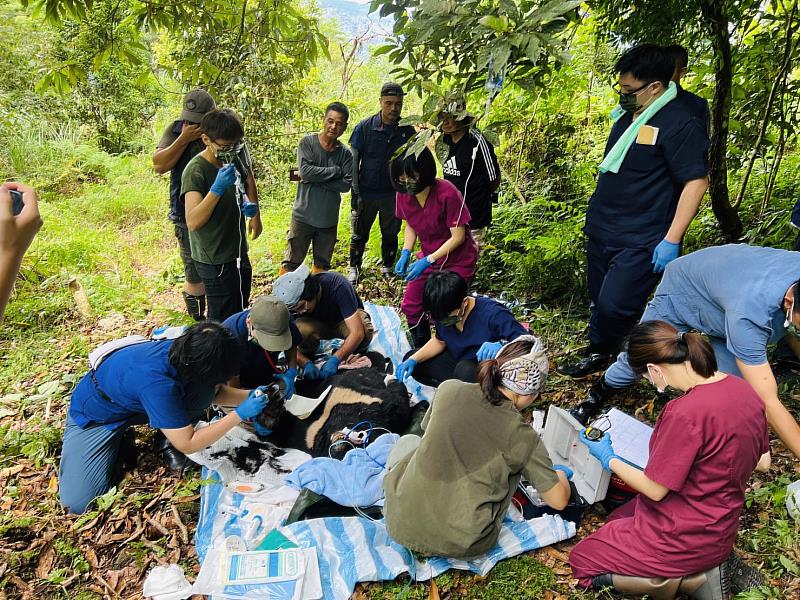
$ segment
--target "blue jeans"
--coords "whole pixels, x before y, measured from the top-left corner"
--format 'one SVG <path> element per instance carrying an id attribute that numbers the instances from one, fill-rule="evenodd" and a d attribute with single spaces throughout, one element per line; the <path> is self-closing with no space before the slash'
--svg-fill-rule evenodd
<path id="1" fill-rule="evenodd" d="M 65 429 L 59 473 L 59 494 L 61 504 L 68 512 L 78 514 L 85 512 L 90 503 L 97 497 L 105 493 L 113 486 L 121 443 L 128 428 L 135 425 L 147 424 L 147 414 L 138 414 L 133 416 L 123 425 L 115 429 L 110 429 L 102 424 L 92 424 L 85 428 L 81 428 L 68 413 Z M 214 388 L 210 386 L 190 385 L 183 401 L 192 422 L 196 422 L 210 405 L 214 396 Z"/>
<path id="2" fill-rule="evenodd" d="M 648 305 L 640 321 L 661 320 L 673 325 L 678 330 L 684 332 L 692 328 L 680 318 L 668 298 L 656 297 Z M 606 382 L 613 388 L 623 388 L 632 385 L 638 377 L 628 363 L 627 352 L 621 352 L 618 356 L 616 362 L 607 369 L 604 376 Z M 736 362 L 736 358 L 728 349 L 724 338 L 708 336 L 708 340 L 714 351 L 717 362 L 717 367 L 719 371 L 741 377 L 741 373 Z"/>

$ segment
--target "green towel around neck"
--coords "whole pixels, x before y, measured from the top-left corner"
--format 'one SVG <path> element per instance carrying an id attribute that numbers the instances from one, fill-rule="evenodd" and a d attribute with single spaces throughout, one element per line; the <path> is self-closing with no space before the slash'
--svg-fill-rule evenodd
<path id="1" fill-rule="evenodd" d="M 670 81 L 667 90 L 653 102 L 637 117 L 620 137 L 600 164 L 599 169 L 603 173 L 607 172 L 618 173 L 621 166 L 630 148 L 637 138 L 639 130 L 645 124 L 663 107 L 677 97 L 677 88 L 674 82 Z M 617 106 L 611 111 L 611 118 L 615 122 L 627 112 Z"/>

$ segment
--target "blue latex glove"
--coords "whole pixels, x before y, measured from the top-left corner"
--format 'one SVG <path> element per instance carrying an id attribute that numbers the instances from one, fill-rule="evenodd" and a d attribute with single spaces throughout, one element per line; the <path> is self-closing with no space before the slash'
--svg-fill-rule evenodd
<path id="1" fill-rule="evenodd" d="M 499 352 L 503 345 L 501 342 L 487 342 L 482 343 L 476 354 L 477 361 L 481 361 L 493 359 Z"/>
<path id="2" fill-rule="evenodd" d="M 232 164 L 228 164 L 219 169 L 214 182 L 209 191 L 220 197 L 223 195 L 228 188 L 236 182 L 236 167 Z"/>
<path id="3" fill-rule="evenodd" d="M 580 441 L 588 447 L 590 454 L 598 460 L 606 470 L 610 471 L 610 460 L 614 458 L 620 458 L 615 455 L 612 444 L 610 433 L 606 432 L 600 440 L 594 441 L 587 439 L 585 433 L 585 428 L 580 431 Z"/>
<path id="4" fill-rule="evenodd" d="M 568 480 L 572 480 L 573 474 L 574 474 L 572 469 L 565 465 L 557 464 L 552 466 L 554 471 L 560 471 L 564 472 Z"/>
<path id="5" fill-rule="evenodd" d="M 424 271 L 431 267 L 432 263 L 428 262 L 427 258 L 422 258 L 422 259 L 415 261 L 410 267 L 406 276 L 406 281 L 411 281 L 418 278 Z"/>
<path id="6" fill-rule="evenodd" d="M 250 391 L 247 397 L 240 405 L 235 408 L 235 412 L 243 421 L 258 416 L 266 406 L 268 402 L 268 397 L 265 391 L 267 386 L 262 386 Z"/>
<path id="7" fill-rule="evenodd" d="M 321 378 L 320 371 L 315 365 L 313 361 L 309 360 L 303 367 L 303 379 L 316 380 Z"/>
<path id="8" fill-rule="evenodd" d="M 266 437 L 270 435 L 272 431 L 264 426 L 255 419 L 252 424 L 257 434 L 261 437 Z"/>
<path id="9" fill-rule="evenodd" d="M 406 380 L 412 373 L 414 369 L 418 364 L 416 360 L 412 358 L 409 358 L 399 364 L 395 372 L 395 375 L 398 381 L 402 382 Z"/>
<path id="10" fill-rule="evenodd" d="M 654 264 L 653 272 L 658 273 L 662 272 L 668 264 L 679 256 L 680 244 L 670 242 L 664 239 L 655 248 L 651 262 Z"/>
<path id="11" fill-rule="evenodd" d="M 328 359 L 320 370 L 320 379 L 326 379 L 336 374 L 340 363 L 341 362 L 339 358 L 333 355 L 330 359 Z"/>
<path id="12" fill-rule="evenodd" d="M 406 273 L 410 259 L 411 252 L 407 249 L 403 249 L 400 257 L 395 266 L 394 270 L 396 275 L 400 276 L 404 276 Z"/>
<path id="13" fill-rule="evenodd" d="M 283 373 L 276 373 L 274 378 L 283 382 L 284 386 L 284 398 L 290 398 L 295 392 L 295 382 L 297 375 L 297 368 L 289 368 Z"/>
<path id="14" fill-rule="evenodd" d="M 251 218 L 255 217 L 258 213 L 259 208 L 257 204 L 252 202 L 243 202 L 241 207 L 241 211 L 243 215 L 247 218 Z"/>

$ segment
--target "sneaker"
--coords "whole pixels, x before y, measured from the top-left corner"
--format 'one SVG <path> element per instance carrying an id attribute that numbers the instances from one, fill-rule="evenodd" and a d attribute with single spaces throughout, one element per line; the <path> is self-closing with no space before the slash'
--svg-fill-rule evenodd
<path id="1" fill-rule="evenodd" d="M 354 287 L 358 282 L 360 274 L 359 268 L 355 266 L 352 266 L 347 277 L 348 280 Z"/>
<path id="2" fill-rule="evenodd" d="M 384 278 L 389 278 L 393 276 L 393 272 L 392 268 L 387 266 L 383 266 L 382 268 L 381 266 L 381 273 Z"/>
<path id="3" fill-rule="evenodd" d="M 558 365 L 556 371 L 560 374 L 577 379 L 581 379 L 601 371 L 608 365 L 611 356 L 607 354 L 593 353 L 589 353 L 577 363 L 570 365 Z"/>

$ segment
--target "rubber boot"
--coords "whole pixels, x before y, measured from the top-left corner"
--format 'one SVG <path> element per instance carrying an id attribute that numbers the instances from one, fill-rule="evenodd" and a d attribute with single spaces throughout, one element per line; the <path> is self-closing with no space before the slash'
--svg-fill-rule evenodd
<path id="1" fill-rule="evenodd" d="M 590 420 L 595 416 L 600 413 L 602 409 L 621 388 L 614 388 L 607 384 L 604 377 L 602 377 L 592 385 L 586 400 L 570 411 L 570 414 L 583 425 L 587 425 Z"/>
<path id="2" fill-rule="evenodd" d="M 284 525 L 288 525 L 303 519 L 304 514 L 309 507 L 322 500 L 324 496 L 317 494 L 309 489 L 307 488 L 303 488 L 297 498 L 288 516 Z"/>
<path id="3" fill-rule="evenodd" d="M 206 303 L 206 299 L 205 295 L 192 295 L 184 291 L 182 293 L 188 314 L 196 321 L 201 321 L 205 319 Z"/>
<path id="4" fill-rule="evenodd" d="M 411 412 L 409 426 L 403 433 L 403 435 L 411 434 L 421 436 L 423 435 L 423 430 L 421 426 L 423 420 L 429 408 L 430 404 L 426 401 L 421 401 L 411 408 Z"/>
<path id="5" fill-rule="evenodd" d="M 681 582 L 681 578 L 643 577 L 628 576 L 616 574 L 611 575 L 612 584 L 615 590 L 624 594 L 628 594 L 647 595 L 648 598 L 654 600 L 673 600 L 678 592 Z"/>
<path id="6" fill-rule="evenodd" d="M 180 474 L 187 470 L 199 467 L 199 465 L 190 459 L 184 454 L 175 448 L 167 438 L 160 431 L 155 434 L 153 441 L 154 448 L 164 465 L 171 471 L 176 474 Z"/>
<path id="7" fill-rule="evenodd" d="M 731 592 L 731 586 L 728 563 L 727 562 L 703 572 L 687 576 L 683 578 L 679 587 L 679 592 L 686 594 L 694 600 L 730 600 L 733 596 Z"/>
<path id="8" fill-rule="evenodd" d="M 412 348 L 415 349 L 420 348 L 426 344 L 431 338 L 431 332 L 430 323 L 427 318 L 423 317 L 414 325 L 410 327 L 409 330 L 411 337 Z"/>

